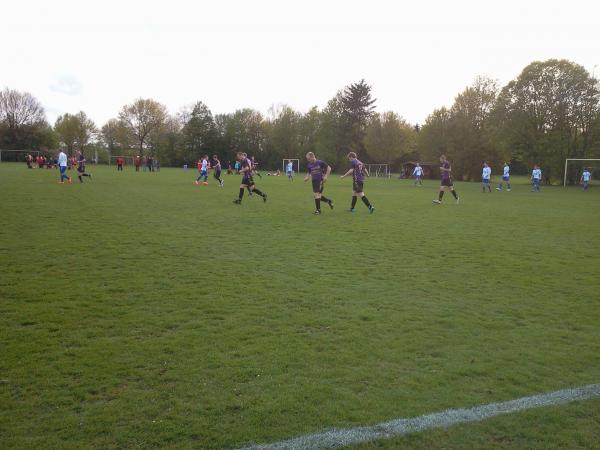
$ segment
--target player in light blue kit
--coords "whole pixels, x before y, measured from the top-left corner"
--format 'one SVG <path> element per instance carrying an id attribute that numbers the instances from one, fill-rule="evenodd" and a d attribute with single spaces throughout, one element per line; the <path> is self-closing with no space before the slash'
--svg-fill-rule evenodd
<path id="1" fill-rule="evenodd" d="M 488 162 L 484 162 L 483 166 L 482 175 L 482 189 L 485 194 L 486 188 L 486 186 L 488 190 L 491 194 L 491 169 L 487 163 Z"/>
<path id="2" fill-rule="evenodd" d="M 535 165 L 531 175 L 532 187 L 532 192 L 540 192 L 540 185 L 542 176 L 542 172 L 538 165 Z"/>
<path id="3" fill-rule="evenodd" d="M 510 167 L 509 165 L 506 161 L 504 165 L 503 172 L 502 181 L 501 181 L 496 189 L 496 190 L 501 191 L 503 188 L 503 182 L 506 182 L 507 190 L 509 192 L 511 191 L 510 178 Z"/>
<path id="4" fill-rule="evenodd" d="M 423 185 L 422 181 L 423 175 L 423 169 L 418 162 L 416 165 L 414 169 L 412 174 L 415 178 L 414 186 L 418 186 L 417 185 L 421 186 Z"/>
<path id="5" fill-rule="evenodd" d="M 586 168 L 585 167 L 580 180 L 583 184 L 583 190 L 584 192 L 588 191 L 591 177 L 591 174 L 588 168 Z"/>
<path id="6" fill-rule="evenodd" d="M 59 184 L 64 184 L 64 180 L 66 179 L 70 184 L 72 181 L 71 177 L 67 176 L 66 173 L 68 161 L 68 158 L 66 154 L 63 150 L 61 150 L 58 155 L 58 164 L 60 172 L 60 179 Z"/>
<path id="7" fill-rule="evenodd" d="M 202 184 L 204 185 L 208 185 L 208 155 L 204 155 L 201 161 L 200 166 L 200 172 L 195 182 L 196 185 L 200 184 L 200 180 L 202 180 Z"/>
<path id="8" fill-rule="evenodd" d="M 293 181 L 293 172 L 294 174 L 293 166 L 293 162 L 290 160 L 288 160 L 288 162 L 286 166 L 286 170 L 287 176 L 289 181 Z"/>

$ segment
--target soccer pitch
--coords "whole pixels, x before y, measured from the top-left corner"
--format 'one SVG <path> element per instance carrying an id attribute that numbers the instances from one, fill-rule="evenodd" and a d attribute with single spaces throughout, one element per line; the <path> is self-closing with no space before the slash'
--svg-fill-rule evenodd
<path id="1" fill-rule="evenodd" d="M 526 179 L 514 179 L 513 192 L 482 193 L 479 183 L 457 183 L 460 205 L 447 193 L 441 206 L 431 204 L 440 182 L 430 179 L 419 189 L 408 180 L 366 179 L 365 191 L 377 211 L 371 216 L 359 200 L 355 214 L 348 213 L 352 182 L 332 175 L 324 193 L 336 201 L 333 212 L 324 203 L 322 216 L 315 216 L 310 183 L 263 175 L 256 184 L 269 195 L 268 203 L 246 195 L 241 206 L 234 205 L 241 176 L 226 176 L 223 189 L 211 177 L 209 186 L 194 186 L 195 170 L 163 169 L 158 174 L 91 166 L 94 179 L 58 186 L 56 170 L 28 170 L 24 164 L 0 164 L 0 448 L 235 448 L 278 441 L 335 428 L 351 428 L 457 408 L 464 408 L 600 382 L 600 188 L 584 193 L 575 188 L 542 187 L 542 193 L 531 193 Z M 593 399 L 362 444 L 354 448 L 596 448 L 600 439 L 600 399 Z"/>

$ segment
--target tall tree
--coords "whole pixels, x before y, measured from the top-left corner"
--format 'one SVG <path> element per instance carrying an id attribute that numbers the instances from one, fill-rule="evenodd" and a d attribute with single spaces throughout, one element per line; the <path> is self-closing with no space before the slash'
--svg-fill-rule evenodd
<path id="1" fill-rule="evenodd" d="M 369 120 L 374 112 L 376 99 L 372 98 L 371 92 L 372 87 L 366 83 L 364 79 L 357 83 L 353 83 L 344 89 L 341 99 L 345 131 L 347 135 L 348 143 L 355 150 L 361 152 L 364 150 L 364 138 Z"/>
<path id="2" fill-rule="evenodd" d="M 214 119 L 210 110 L 203 102 L 199 101 L 190 108 L 185 108 L 179 113 L 178 117 L 182 127 L 182 143 L 184 151 L 183 157 L 187 161 L 192 161 L 200 158 L 202 154 L 217 151 L 217 131 Z"/>
<path id="3" fill-rule="evenodd" d="M 164 125 L 167 118 L 167 112 L 165 106 L 151 99 L 143 99 L 139 98 L 129 105 L 125 105 L 119 114 L 119 118 L 123 123 L 137 145 L 139 155 L 143 155 L 148 147 L 150 136 L 159 130 Z"/>
<path id="4" fill-rule="evenodd" d="M 448 137 L 449 137 L 450 120 L 451 116 L 449 109 L 442 107 L 433 111 L 427 118 L 425 122 L 421 127 L 418 136 L 417 146 L 420 157 L 426 161 L 431 163 L 436 162 L 440 155 L 444 154 L 449 155 L 451 147 Z"/>
<path id="5" fill-rule="evenodd" d="M 54 129 L 63 145 L 67 148 L 68 152 L 72 153 L 75 147 L 83 149 L 91 140 L 97 132 L 96 127 L 92 120 L 88 118 L 85 112 L 81 111 L 74 115 L 67 113 L 58 117 L 56 121 Z"/>
<path id="6" fill-rule="evenodd" d="M 406 155 L 414 152 L 416 145 L 416 133 L 413 126 L 412 126 L 394 112 L 387 112 L 382 114 L 374 114 L 369 121 L 365 139 L 365 146 L 368 153 L 374 162 L 383 163 L 394 163 L 399 161 Z"/>
<path id="7" fill-rule="evenodd" d="M 494 166 L 498 159 L 496 149 L 491 140 L 489 119 L 498 94 L 498 87 L 496 81 L 485 77 L 477 77 L 474 83 L 457 96 L 450 111 L 451 117 L 449 131 L 449 137 L 452 143 L 453 174 L 472 180 L 479 179 L 483 161 L 487 161 Z"/>
<path id="8" fill-rule="evenodd" d="M 129 147 L 128 137 L 128 133 L 123 123 L 120 120 L 112 118 L 104 125 L 103 125 L 100 131 L 100 136 L 102 141 L 110 155 L 114 155 Z"/>
<path id="9" fill-rule="evenodd" d="M 515 157 L 530 166 L 537 163 L 543 164 L 546 173 L 555 178 L 561 178 L 565 158 L 586 157 L 594 144 L 593 134 L 594 122 L 598 114 L 600 95 L 597 81 L 581 66 L 566 60 L 551 59 L 543 62 L 536 61 L 527 66 L 516 79 L 508 83 L 502 90 L 498 100 L 495 115 L 499 130 L 498 141 L 506 149 L 512 152 Z"/>
<path id="10" fill-rule="evenodd" d="M 37 148 L 40 144 L 39 139 L 47 140 L 44 136 L 48 137 L 47 133 L 43 133 L 42 130 L 48 127 L 45 116 L 44 109 L 38 100 L 29 93 L 5 88 L 0 94 L 0 139 L 3 146 L 13 149 L 17 149 L 31 147 Z"/>

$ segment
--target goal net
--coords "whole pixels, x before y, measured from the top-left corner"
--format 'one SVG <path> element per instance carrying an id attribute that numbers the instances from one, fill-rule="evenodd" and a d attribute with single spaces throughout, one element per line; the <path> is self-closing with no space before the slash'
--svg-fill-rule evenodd
<path id="1" fill-rule="evenodd" d="M 123 165 L 125 166 L 129 165 L 133 166 L 134 164 L 134 157 L 130 156 L 111 156 L 109 160 L 109 165 L 116 165 L 117 163 L 117 159 L 121 158 L 123 161 Z"/>
<path id="2" fill-rule="evenodd" d="M 39 151 L 27 150 L 8 150 L 0 149 L 0 162 L 26 162 L 26 158 L 27 154 L 31 154 L 34 159 L 41 153 Z"/>
<path id="3" fill-rule="evenodd" d="M 580 184 L 580 183 L 584 169 L 588 169 L 591 174 L 591 180 L 600 178 L 600 159 L 581 159 L 571 158 L 565 160 L 563 187 L 569 185 Z"/>
<path id="4" fill-rule="evenodd" d="M 287 164 L 291 161 L 293 165 L 293 169 L 294 173 L 300 173 L 299 164 L 300 160 L 298 159 L 291 159 L 287 158 L 282 160 L 282 173 L 285 174 L 287 173 Z"/>
<path id="5" fill-rule="evenodd" d="M 370 177 L 377 177 L 390 178 L 391 176 L 388 164 L 366 164 L 365 167 L 368 172 Z"/>

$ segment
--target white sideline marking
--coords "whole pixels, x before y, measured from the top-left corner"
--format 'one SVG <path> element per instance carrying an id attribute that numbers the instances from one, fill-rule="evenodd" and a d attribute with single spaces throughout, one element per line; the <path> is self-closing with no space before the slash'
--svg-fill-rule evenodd
<path id="1" fill-rule="evenodd" d="M 526 397 L 504 402 L 493 403 L 466 409 L 452 409 L 413 418 L 398 419 L 370 426 L 342 429 L 335 429 L 319 433 L 305 435 L 274 443 L 250 446 L 240 450 L 301 450 L 336 448 L 381 439 L 390 438 L 434 428 L 448 427 L 457 424 L 480 421 L 496 416 L 536 408 L 557 405 L 600 397 L 600 384 L 591 384 L 579 388 L 567 389 Z"/>

